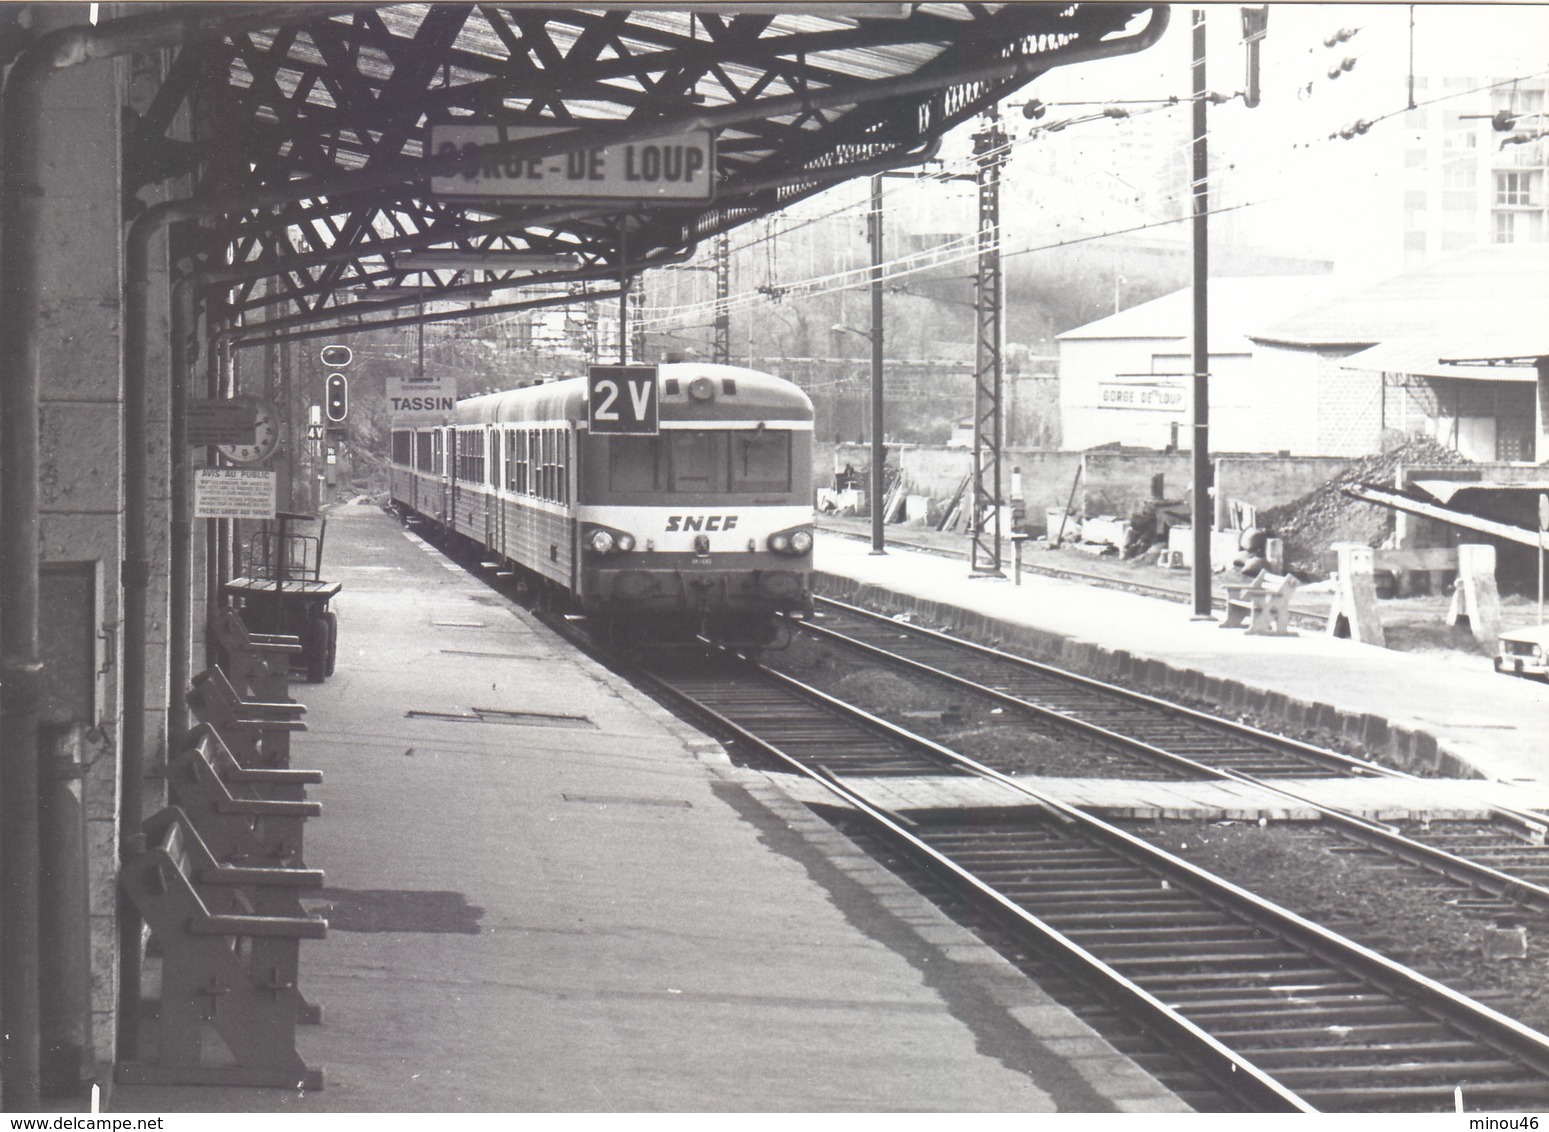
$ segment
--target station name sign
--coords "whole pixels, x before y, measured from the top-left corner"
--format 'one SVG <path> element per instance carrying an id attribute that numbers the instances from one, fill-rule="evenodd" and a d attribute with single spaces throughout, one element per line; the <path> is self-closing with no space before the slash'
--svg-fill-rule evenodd
<path id="1" fill-rule="evenodd" d="M 1188 406 L 1188 391 L 1180 385 L 1152 383 L 1142 384 L 1125 384 L 1101 382 L 1098 387 L 1099 393 L 1099 408 L 1184 412 Z"/>
<path id="2" fill-rule="evenodd" d="M 500 144 L 557 132 L 558 128 L 481 125 L 431 125 L 430 152 L 436 156 L 458 152 L 481 155 L 476 164 L 470 161 L 454 172 L 431 177 L 431 191 L 438 196 L 482 198 L 499 197 L 641 201 L 652 200 L 710 201 L 714 191 L 714 140 L 709 129 L 637 142 L 623 142 L 532 158 L 497 152 Z"/>
<path id="3" fill-rule="evenodd" d="M 421 379 L 388 378 L 385 382 L 385 393 L 392 422 L 395 426 L 410 425 L 432 425 L 445 423 L 450 420 L 456 406 L 456 390 L 451 380 L 439 378 Z"/>

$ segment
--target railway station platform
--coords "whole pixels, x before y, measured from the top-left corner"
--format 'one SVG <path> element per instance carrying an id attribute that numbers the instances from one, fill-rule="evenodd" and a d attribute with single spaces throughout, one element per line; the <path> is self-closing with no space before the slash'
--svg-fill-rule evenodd
<path id="1" fill-rule="evenodd" d="M 1024 572 L 1023 578 L 972 575 L 966 559 L 893 547 L 876 556 L 867 541 L 820 531 L 815 552 L 820 594 L 893 610 L 922 626 L 956 631 L 1147 693 L 1185 699 L 1316 741 L 1340 739 L 1372 758 L 1420 775 L 1491 780 L 1493 801 L 1529 808 L 1549 807 L 1549 686 L 1493 673 L 1487 656 L 1470 664 L 1384 649 L 1307 630 L 1292 636 L 1250 636 L 1208 620 L 1194 620 L 1188 605 Z"/>
<path id="2" fill-rule="evenodd" d="M 323 770 L 322 815 L 307 824 L 307 865 L 324 870 L 327 888 L 305 904 L 330 920 L 328 938 L 302 946 L 301 977 L 307 998 L 323 1006 L 323 1024 L 299 1027 L 299 1053 L 326 1076 L 321 1091 L 118 1084 L 103 1105 L 113 1112 L 1002 1112 L 1188 1111 L 1185 1104 L 761 773 L 734 768 L 718 746 L 561 641 L 516 606 L 445 560 L 375 506 L 336 507 L 329 516 L 329 576 L 340 580 L 338 672 L 324 685 L 293 684 L 310 728 L 292 740 L 292 765 Z"/>

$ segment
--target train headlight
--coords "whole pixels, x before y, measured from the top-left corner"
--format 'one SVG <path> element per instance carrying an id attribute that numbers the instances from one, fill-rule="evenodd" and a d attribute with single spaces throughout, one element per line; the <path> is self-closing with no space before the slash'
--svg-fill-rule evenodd
<path id="1" fill-rule="evenodd" d="M 633 550 L 636 544 L 634 536 L 625 531 L 590 524 L 583 535 L 583 544 L 595 555 L 605 555 L 623 553 Z"/>
<path id="2" fill-rule="evenodd" d="M 780 554 L 792 556 L 803 556 L 811 551 L 813 544 L 813 537 L 810 529 L 802 527 L 777 532 L 769 536 L 768 546 L 771 551 Z"/>

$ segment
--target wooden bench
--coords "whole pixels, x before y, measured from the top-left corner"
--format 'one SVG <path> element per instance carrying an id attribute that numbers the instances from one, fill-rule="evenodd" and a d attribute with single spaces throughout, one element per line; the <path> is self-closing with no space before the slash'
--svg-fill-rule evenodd
<path id="1" fill-rule="evenodd" d="M 299 637 L 286 634 L 262 634 L 250 632 L 237 609 L 228 606 L 220 609 L 211 620 L 211 632 L 223 656 L 223 669 L 239 692 L 252 695 L 255 699 L 275 701 L 286 699 L 292 659 L 300 656 L 303 650 Z"/>
<path id="2" fill-rule="evenodd" d="M 1291 598 L 1299 584 L 1294 575 L 1277 575 L 1266 572 L 1259 573 L 1250 584 L 1226 584 L 1226 617 L 1221 628 L 1245 627 L 1247 635 L 1296 635 L 1289 627 Z"/>
<path id="3" fill-rule="evenodd" d="M 199 721 L 216 727 L 243 766 L 286 767 L 289 762 L 290 733 L 307 730 L 300 718 L 307 708 L 293 701 L 258 701 L 244 699 L 233 686 L 219 665 L 214 665 L 194 677 L 185 700 Z"/>
<path id="4" fill-rule="evenodd" d="M 216 858 L 227 863 L 300 867 L 304 860 L 304 821 L 322 814 L 321 804 L 305 800 L 306 787 L 323 781 L 319 771 L 244 767 L 238 762 L 214 727 L 204 723 L 194 729 L 180 750 L 172 752 L 167 769 L 169 797 L 184 811 Z"/>
<path id="5" fill-rule="evenodd" d="M 328 924 L 321 917 L 261 914 L 252 909 L 252 894 L 267 888 L 320 889 L 323 875 L 312 870 L 236 868 L 219 864 L 185 815 L 171 806 L 148 819 L 144 826 L 150 848 L 122 866 L 119 880 L 161 948 L 160 995 L 155 1055 L 119 1063 L 117 1081 L 135 1084 L 184 1084 L 322 1089 L 323 1072 L 306 1066 L 295 1047 L 295 1028 L 306 1008 L 297 986 L 300 941 L 325 938 Z M 224 1045 L 230 1061 L 211 1062 L 204 1049 L 211 1032 Z"/>

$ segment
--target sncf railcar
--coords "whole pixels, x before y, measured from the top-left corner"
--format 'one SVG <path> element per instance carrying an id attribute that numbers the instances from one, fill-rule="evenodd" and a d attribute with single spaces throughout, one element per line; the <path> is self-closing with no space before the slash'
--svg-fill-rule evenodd
<path id="1" fill-rule="evenodd" d="M 582 612 L 616 638 L 667 639 L 698 635 L 740 643 L 767 643 L 775 634 L 778 616 L 810 613 L 813 515 L 811 482 L 812 404 L 796 385 L 752 369 L 704 364 L 666 364 L 657 369 L 659 429 L 655 435 L 624 435 L 588 429 L 588 382 L 578 377 L 459 401 L 454 424 L 393 432 L 391 499 L 398 513 L 475 544 L 484 556 Z"/>

